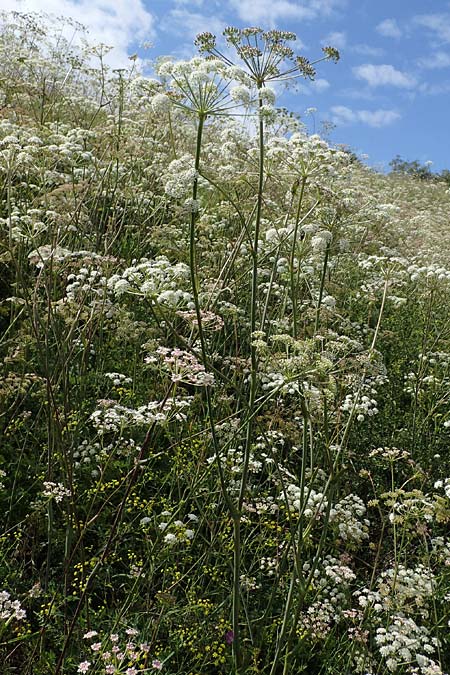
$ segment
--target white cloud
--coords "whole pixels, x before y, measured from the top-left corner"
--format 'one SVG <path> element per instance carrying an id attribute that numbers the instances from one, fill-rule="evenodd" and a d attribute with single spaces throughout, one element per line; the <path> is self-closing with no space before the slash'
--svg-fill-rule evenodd
<path id="1" fill-rule="evenodd" d="M 386 37 L 396 38 L 400 38 L 402 36 L 402 32 L 399 27 L 397 21 L 394 19 L 388 18 L 379 23 L 376 27 L 377 32 L 382 35 Z"/>
<path id="2" fill-rule="evenodd" d="M 218 35 L 222 33 L 225 24 L 219 18 L 205 15 L 195 12 L 191 12 L 184 9 L 175 9 L 170 11 L 167 20 L 163 21 L 163 28 L 184 36 L 187 39 L 191 41 L 198 34 L 202 32 L 208 31 Z"/>
<path id="3" fill-rule="evenodd" d="M 400 114 L 393 110 L 380 109 L 372 111 L 364 110 L 353 110 L 345 106 L 333 106 L 331 109 L 333 123 L 340 126 L 344 126 L 356 123 L 362 123 L 374 128 L 380 128 L 391 124 L 401 118 Z"/>
<path id="4" fill-rule="evenodd" d="M 353 123 L 357 120 L 357 116 L 355 112 L 351 109 L 345 106 L 331 106 L 332 120 L 334 124 L 341 125 L 345 125 Z"/>
<path id="5" fill-rule="evenodd" d="M 303 20 L 314 19 L 321 16 L 327 16 L 346 4 L 346 0 L 242 0 L 230 0 L 229 5 L 234 9 L 241 20 L 249 24 L 276 25 L 278 20 L 286 20 L 290 19 Z"/>
<path id="6" fill-rule="evenodd" d="M 105 59 L 110 66 L 121 67 L 129 65 L 128 57 L 134 50 L 132 46 L 137 42 L 154 38 L 154 19 L 152 14 L 146 9 L 142 0 L 117 0 L 108 3 L 103 0 L 46 0 L 45 4 L 40 0 L 3 0 L 2 9 L 6 11 L 33 12 L 42 12 L 44 8 L 46 13 L 71 18 L 87 27 L 89 43 L 102 43 L 114 47 Z"/>
<path id="7" fill-rule="evenodd" d="M 439 83 L 422 83 L 419 88 L 420 93 L 427 95 L 438 95 L 450 93 L 450 81 L 446 81 Z"/>
<path id="8" fill-rule="evenodd" d="M 419 59 L 418 63 L 422 67 L 428 69 L 434 69 L 445 68 L 450 67 L 450 54 L 446 52 L 441 51 L 437 51 L 430 56 Z"/>
<path id="9" fill-rule="evenodd" d="M 413 20 L 416 25 L 426 28 L 433 33 L 440 40 L 446 43 L 450 43 L 450 13 L 442 13 L 440 14 L 427 14 L 415 16 Z"/>
<path id="10" fill-rule="evenodd" d="M 401 118 L 400 114 L 393 110 L 379 109 L 374 111 L 369 111 L 363 110 L 357 111 L 358 119 L 369 126 L 377 128 L 387 126 Z"/>
<path id="11" fill-rule="evenodd" d="M 411 89 L 417 85 L 415 78 L 398 70 L 391 65 L 386 64 L 380 65 L 366 64 L 352 68 L 356 77 L 366 81 L 370 87 L 374 87 L 387 85 L 391 85 L 397 87 Z"/>
<path id="12" fill-rule="evenodd" d="M 365 44 L 352 45 L 351 50 L 352 52 L 366 56 L 376 57 L 380 57 L 385 53 L 383 49 L 379 47 L 375 47 Z"/>
<path id="13" fill-rule="evenodd" d="M 204 5 L 204 0 L 173 0 L 174 4 L 178 6 L 182 6 L 187 5 L 193 6 L 200 7 Z"/>
<path id="14" fill-rule="evenodd" d="M 322 40 L 321 39 L 321 44 L 325 46 L 330 46 L 334 47 L 338 49 L 344 49 L 347 43 L 347 38 L 345 32 L 340 32 L 337 31 L 330 33 Z"/>
<path id="15" fill-rule="evenodd" d="M 319 78 L 309 83 L 309 86 L 318 93 L 321 93 L 325 91 L 330 87 L 330 83 L 326 79 L 322 78 Z"/>

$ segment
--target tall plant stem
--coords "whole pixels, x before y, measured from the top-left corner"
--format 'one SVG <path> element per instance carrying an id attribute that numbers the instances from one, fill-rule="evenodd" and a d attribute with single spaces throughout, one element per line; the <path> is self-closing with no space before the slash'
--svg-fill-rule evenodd
<path id="1" fill-rule="evenodd" d="M 315 325 L 314 330 L 314 334 L 316 334 L 319 326 L 320 312 L 321 307 L 326 276 L 329 255 L 330 245 L 331 244 L 327 243 L 325 252 L 319 292 L 319 296 L 316 309 Z"/>
<path id="2" fill-rule="evenodd" d="M 234 540 L 233 599 L 233 618 L 235 671 L 236 675 L 241 672 L 242 664 L 242 656 L 239 631 L 240 597 L 241 543 L 241 511 L 247 487 L 251 446 L 253 436 L 254 420 L 252 413 L 256 398 L 257 380 L 257 372 L 258 366 L 256 349 L 253 343 L 253 334 L 256 328 L 258 281 L 258 252 L 264 179 L 264 123 L 260 114 L 258 127 L 259 149 L 258 186 L 252 253 L 252 270 L 251 293 L 250 320 L 251 359 L 250 388 L 249 393 L 243 468 L 239 493 L 237 512 L 233 518 Z M 259 110 L 263 104 L 261 97 L 259 97 Z"/>
<path id="3" fill-rule="evenodd" d="M 294 272 L 294 266 L 296 246 L 297 242 L 301 211 L 304 193 L 307 180 L 307 176 L 303 176 L 301 181 L 300 192 L 297 208 L 290 259 L 290 273 L 291 295 L 293 314 L 293 336 L 296 340 L 298 336 L 297 300 L 297 285 Z"/>
<path id="4" fill-rule="evenodd" d="M 253 431 L 253 418 L 251 414 L 256 398 L 257 378 L 258 365 L 256 348 L 253 344 L 253 334 L 256 329 L 257 299 L 258 287 L 258 252 L 262 206 L 263 189 L 264 179 L 264 124 L 261 115 L 259 121 L 259 155 L 257 205 L 255 219 L 255 228 L 254 232 L 252 254 L 253 258 L 252 271 L 250 316 L 251 361 L 250 386 L 248 408 L 248 417 L 247 424 L 243 471 L 240 488 L 238 508 L 240 512 L 244 498 L 248 479 L 248 471 L 250 455 L 250 449 Z M 261 97 L 259 100 L 259 106 L 261 109 L 263 103 Z"/>
<path id="5" fill-rule="evenodd" d="M 241 645 L 239 631 L 240 601 L 240 566 L 241 548 L 240 525 L 240 508 L 236 508 L 228 492 L 220 458 L 219 445 L 215 428 L 213 409 L 210 386 L 206 386 L 206 392 L 207 410 L 223 498 L 230 513 L 233 523 L 233 545 L 234 553 L 232 599 L 232 625 L 234 637 L 233 646 L 233 651 L 235 663 L 235 672 L 239 673 L 242 661 Z M 192 192 L 193 203 L 194 207 L 191 214 L 189 244 L 190 277 L 197 321 L 203 365 L 207 370 L 209 360 L 202 323 L 202 319 L 198 288 L 196 245 L 196 226 L 197 212 L 195 207 L 198 193 L 198 181 L 201 153 L 202 139 L 206 114 L 199 112 L 195 160 L 195 174 Z"/>

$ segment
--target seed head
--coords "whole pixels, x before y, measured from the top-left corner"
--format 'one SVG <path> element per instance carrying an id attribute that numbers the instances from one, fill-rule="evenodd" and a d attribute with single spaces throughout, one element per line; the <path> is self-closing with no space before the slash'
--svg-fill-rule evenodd
<path id="1" fill-rule="evenodd" d="M 330 46 L 326 46 L 322 48 L 322 50 L 328 59 L 333 61 L 336 63 L 340 60 L 340 55 L 339 51 L 335 48 Z"/>
<path id="2" fill-rule="evenodd" d="M 302 56 L 297 56 L 296 61 L 297 67 L 300 73 L 307 79 L 313 80 L 316 74 L 316 70 L 315 69 L 307 58 Z"/>
<path id="3" fill-rule="evenodd" d="M 194 41 L 195 47 L 196 45 L 201 53 L 208 52 L 214 49 L 216 45 L 216 37 L 210 32 L 205 32 L 198 34 Z"/>

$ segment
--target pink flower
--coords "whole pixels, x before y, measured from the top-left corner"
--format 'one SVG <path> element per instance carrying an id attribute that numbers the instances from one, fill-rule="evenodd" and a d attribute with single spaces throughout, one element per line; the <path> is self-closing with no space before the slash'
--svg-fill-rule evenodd
<path id="1" fill-rule="evenodd" d="M 79 664 L 77 672 L 80 673 L 87 673 L 88 670 L 91 664 L 91 662 L 87 661 L 85 661 Z"/>
<path id="2" fill-rule="evenodd" d="M 233 643 L 234 639 L 234 632 L 231 630 L 230 630 L 226 632 L 225 637 L 225 641 L 227 645 L 231 645 Z"/>
<path id="3" fill-rule="evenodd" d="M 90 639 L 98 635 L 98 632 L 94 630 L 92 630 L 88 632 L 82 637 L 85 639 Z"/>
<path id="4" fill-rule="evenodd" d="M 158 659 L 154 659 L 152 662 L 152 667 L 156 670 L 162 670 L 162 664 Z"/>

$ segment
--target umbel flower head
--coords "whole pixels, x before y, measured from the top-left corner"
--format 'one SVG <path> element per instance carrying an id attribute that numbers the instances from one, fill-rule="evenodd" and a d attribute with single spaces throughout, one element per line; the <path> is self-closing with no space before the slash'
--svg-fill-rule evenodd
<path id="1" fill-rule="evenodd" d="M 314 79 L 316 73 L 314 65 L 322 60 L 332 60 L 336 63 L 339 59 L 339 53 L 334 47 L 323 47 L 324 56 L 315 61 L 311 62 L 303 56 L 296 56 L 289 43 L 293 42 L 297 39 L 295 33 L 287 31 L 275 30 L 266 31 L 257 27 L 241 29 L 234 27 L 227 27 L 223 34 L 228 45 L 234 48 L 248 75 L 257 87 L 261 88 L 271 81 L 284 81 L 299 77 Z M 233 66 L 232 61 L 218 49 L 216 37 L 211 32 L 204 32 L 197 36 L 195 43 L 201 54 L 205 54 L 212 59 L 218 59 L 229 66 Z"/>
<path id="2" fill-rule="evenodd" d="M 244 85 L 242 78 L 225 61 L 218 59 L 207 59 L 197 56 L 188 61 L 173 62 L 168 60 L 159 62 L 155 71 L 163 78 L 167 78 L 170 89 L 168 94 L 158 94 L 152 98 L 152 106 L 155 112 L 162 111 L 172 104 L 189 112 L 204 116 L 232 114 L 235 109 L 239 107 L 239 102 L 249 106 L 252 102 L 251 92 Z M 237 81 L 244 91 L 238 91 L 239 87 L 230 88 L 232 81 Z"/>

